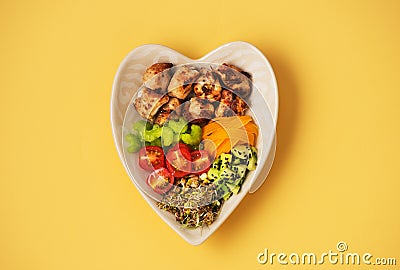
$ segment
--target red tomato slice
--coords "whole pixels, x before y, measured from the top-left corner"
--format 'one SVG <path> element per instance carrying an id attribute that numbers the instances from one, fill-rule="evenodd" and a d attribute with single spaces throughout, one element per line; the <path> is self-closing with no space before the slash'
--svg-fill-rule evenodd
<path id="1" fill-rule="evenodd" d="M 175 176 L 173 177 L 182 177 L 190 173 L 191 171 L 191 156 L 189 151 L 184 147 L 178 147 L 175 149 L 171 149 L 168 153 L 166 157 L 166 162 L 168 170 Z"/>
<path id="2" fill-rule="evenodd" d="M 170 150 L 170 151 L 173 150 L 181 149 L 185 149 L 189 152 L 193 151 L 192 150 L 192 148 L 188 145 L 184 143 L 181 143 L 181 142 L 173 146 Z"/>
<path id="3" fill-rule="evenodd" d="M 174 182 L 174 176 L 165 168 L 161 168 L 154 171 L 148 176 L 146 181 L 149 186 L 157 193 L 159 194 L 163 194 L 170 190 Z"/>
<path id="4" fill-rule="evenodd" d="M 196 150 L 191 153 L 192 165 L 192 173 L 197 174 L 199 174 L 198 175 L 206 172 L 209 170 L 211 163 L 209 155 L 207 151 L 203 150 Z"/>
<path id="5" fill-rule="evenodd" d="M 164 167 L 165 164 L 164 159 L 164 154 L 162 148 L 157 146 L 144 146 L 139 152 L 139 166 L 145 170 L 150 171 L 152 171 L 159 168 Z"/>

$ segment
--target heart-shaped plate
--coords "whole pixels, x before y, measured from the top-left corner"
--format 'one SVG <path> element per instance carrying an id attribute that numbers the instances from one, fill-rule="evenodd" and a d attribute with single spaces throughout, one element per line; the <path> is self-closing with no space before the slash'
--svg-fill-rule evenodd
<path id="1" fill-rule="evenodd" d="M 266 58 L 257 48 L 246 42 L 232 42 L 218 48 L 199 59 L 191 59 L 165 46 L 153 44 L 145 45 L 136 48 L 128 54 L 122 62 L 116 74 L 113 86 L 111 100 L 111 122 L 115 145 L 123 165 L 134 183 L 134 176 L 130 174 L 123 152 L 122 130 L 125 113 L 131 100 L 142 84 L 142 77 L 147 67 L 157 62 L 169 62 L 176 65 L 200 62 L 207 62 L 217 64 L 227 63 L 232 64 L 251 74 L 253 83 L 257 91 L 250 96 L 250 101 L 261 132 L 256 144 L 259 151 L 258 165 L 256 170 L 248 175 L 240 193 L 233 196 L 225 202 L 218 217 L 215 222 L 207 227 L 192 229 L 183 228 L 175 219 L 173 215 L 158 208 L 155 201 L 136 186 L 143 197 L 162 219 L 183 238 L 192 245 L 197 245 L 203 242 L 223 223 L 238 205 L 247 193 L 253 193 L 260 187 L 265 180 L 272 165 L 275 153 L 275 132 L 278 109 L 278 91 L 275 77 L 271 66 Z"/>

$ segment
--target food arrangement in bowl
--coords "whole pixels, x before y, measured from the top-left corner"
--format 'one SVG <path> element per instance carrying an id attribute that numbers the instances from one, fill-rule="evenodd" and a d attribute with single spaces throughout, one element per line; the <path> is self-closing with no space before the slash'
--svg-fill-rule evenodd
<path id="1" fill-rule="evenodd" d="M 180 236 L 191 245 L 199 245 L 212 235 L 227 219 L 248 194 L 256 192 L 266 179 L 274 160 L 275 150 L 275 131 L 278 112 L 278 88 L 272 67 L 261 51 L 247 42 L 237 41 L 225 44 L 208 53 L 199 59 L 192 59 L 168 47 L 157 44 L 148 44 L 137 47 L 126 55 L 119 67 L 114 80 L 111 98 L 111 126 L 116 149 L 122 164 L 139 193 L 157 215 Z M 178 140 L 183 144 L 182 138 L 192 134 L 192 124 L 201 127 L 201 141 L 198 148 L 190 146 L 190 151 L 205 150 L 210 158 L 210 171 L 217 157 L 223 154 L 232 154 L 232 144 L 240 138 L 248 139 L 247 145 L 252 145 L 252 139 L 257 152 L 257 165 L 253 171 L 247 169 L 236 195 L 225 191 L 209 199 L 204 195 L 197 208 L 208 205 L 212 207 L 214 198 L 223 204 L 211 212 L 215 214 L 212 224 L 205 218 L 200 225 L 200 217 L 210 212 L 195 212 L 196 207 L 192 201 L 185 201 L 185 196 L 180 196 L 171 202 L 166 202 L 162 208 L 160 203 L 179 186 L 174 179 L 174 185 L 170 186 L 166 184 L 168 191 L 157 193 L 147 182 L 147 177 L 156 169 L 146 170 L 139 165 L 140 150 L 145 146 L 158 146 L 160 141 L 164 156 L 164 169 L 167 165 L 166 155 L 171 148 L 176 145 Z M 150 92 L 161 97 L 167 94 L 168 102 L 175 99 L 166 93 L 177 68 L 182 65 L 197 64 L 194 68 L 199 72 L 201 68 L 212 69 L 212 78 L 216 80 L 216 85 L 227 90 L 236 90 L 221 82 L 222 78 L 214 71 L 224 63 L 228 63 L 245 71 L 243 75 L 251 77 L 251 87 L 248 96 L 238 95 L 248 106 L 242 116 L 239 111 L 219 117 L 215 116 L 215 111 L 219 107 L 217 102 L 213 102 L 214 112 L 213 116 L 202 115 L 204 122 L 187 119 L 188 113 L 183 114 L 188 108 L 183 103 L 190 102 L 191 98 L 195 97 L 193 81 L 186 81 L 183 85 L 190 85 L 188 96 L 184 99 L 177 98 L 180 102 L 180 109 L 170 110 L 163 104 L 157 108 L 156 103 L 144 102 L 144 111 L 153 112 L 150 122 L 146 115 L 141 116 L 135 108 L 135 100 L 149 89 L 156 91 Z M 172 127 L 176 121 L 178 130 L 174 132 L 174 142 L 168 147 L 162 144 L 168 144 L 168 136 L 160 135 L 160 139 L 151 140 L 154 135 L 158 136 L 157 126 L 168 133 L 167 127 Z M 256 126 L 257 132 L 249 132 L 256 134 L 247 136 L 244 132 L 229 132 L 238 126 L 247 125 L 240 123 L 248 121 L 248 115 Z M 199 188 L 211 190 L 212 185 L 206 183 L 212 179 L 204 179 L 203 173 L 196 176 L 205 183 Z M 184 222 L 178 211 L 183 204 L 187 209 L 186 213 L 192 213 Z M 167 116 L 168 120 L 161 125 L 155 122 L 161 120 L 161 113 L 175 112 Z M 139 132 L 145 133 L 141 126 L 146 128 L 148 141 L 141 139 Z M 186 185 L 192 184 L 196 187 L 196 181 L 189 180 L 189 174 L 180 178 L 186 178 Z M 161 87 L 152 87 L 152 82 L 156 85 L 161 82 L 165 84 Z M 219 127 L 227 124 L 222 119 L 231 119 L 227 127 Z M 221 200 L 221 194 L 231 196 L 226 200 Z M 154 67 L 145 71 L 155 63 L 163 64 Z M 165 75 L 166 79 L 159 78 L 156 74 Z M 181 124 L 188 127 L 183 133 Z M 190 195 L 193 190 L 185 188 Z M 224 142 L 227 136 L 233 139 Z M 192 106 L 192 112 L 196 111 L 196 106 Z M 244 207 L 258 207 L 252 204 Z M 197 110 L 204 110 L 199 105 Z M 185 224 L 192 217 L 192 222 Z M 153 134 L 149 133 L 155 126 Z M 148 88 L 144 88 L 144 80 Z M 134 124 L 139 131 L 133 129 Z M 219 103 L 222 98 L 222 88 Z M 241 218 L 239 222 L 246 222 Z M 216 89 L 218 94 L 219 88 L 210 88 Z M 210 128 L 204 128 L 208 124 Z M 180 115 L 175 115 L 180 111 Z"/>
<path id="2" fill-rule="evenodd" d="M 132 100 L 124 118 L 123 135 L 124 156 L 130 172 L 139 176 L 134 178 L 136 184 L 143 192 L 154 200 L 157 207 L 172 214 L 181 226 L 187 228 L 197 228 L 210 225 L 217 219 L 223 205 L 233 196 L 239 194 L 248 174 L 257 168 L 257 142 L 259 131 L 257 120 L 253 115 L 249 98 L 254 87 L 251 80 L 251 74 L 234 65 L 227 63 L 220 64 L 204 63 L 174 65 L 170 63 L 154 63 L 146 69 L 143 75 L 143 83 Z"/>

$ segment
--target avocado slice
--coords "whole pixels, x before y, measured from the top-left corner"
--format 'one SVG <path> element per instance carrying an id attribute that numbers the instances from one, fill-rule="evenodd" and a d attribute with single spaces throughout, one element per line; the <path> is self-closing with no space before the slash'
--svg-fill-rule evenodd
<path id="1" fill-rule="evenodd" d="M 236 173 L 237 174 L 237 178 L 242 179 L 240 178 L 244 178 L 246 173 L 247 167 L 245 164 L 240 164 L 236 165 L 232 165 L 232 171 Z"/>
<path id="2" fill-rule="evenodd" d="M 232 191 L 233 194 L 237 195 L 239 192 L 241 188 L 241 186 L 239 185 L 235 185 L 227 184 L 228 188 Z"/>
<path id="3" fill-rule="evenodd" d="M 220 184 L 217 189 L 217 193 L 220 197 L 225 198 L 229 192 L 230 193 L 231 193 L 230 189 L 228 187 L 225 183 L 220 183 Z"/>
<path id="4" fill-rule="evenodd" d="M 220 171 L 220 178 L 224 180 L 225 182 L 230 183 L 234 183 L 236 179 L 237 181 L 237 176 L 235 172 L 228 168 L 223 169 L 225 170 Z"/>
<path id="5" fill-rule="evenodd" d="M 236 195 L 238 194 L 241 188 L 242 187 L 238 185 L 236 186 L 232 189 L 232 193 Z"/>
<path id="6" fill-rule="evenodd" d="M 235 156 L 232 156 L 232 166 L 242 164 L 246 164 L 247 162 L 247 160 L 243 160 Z"/>
<path id="7" fill-rule="evenodd" d="M 232 154 L 236 157 L 243 160 L 247 160 L 249 157 L 249 156 L 251 153 L 252 152 L 250 147 L 246 145 L 236 145 L 232 150 Z"/>
<path id="8" fill-rule="evenodd" d="M 251 151 L 251 156 L 249 160 L 248 161 L 247 169 L 250 171 L 252 171 L 256 169 L 257 163 L 257 149 L 254 147 L 252 147 L 251 149 L 252 153 Z"/>
<path id="9" fill-rule="evenodd" d="M 220 171 L 224 171 L 223 170 L 230 167 L 230 164 L 232 160 L 232 155 L 230 154 L 222 153 L 220 157 L 221 157 L 221 162 Z"/>
<path id="10" fill-rule="evenodd" d="M 229 199 L 232 195 L 232 192 L 230 192 L 226 193 L 223 197 L 223 198 L 225 201 Z"/>
<path id="11" fill-rule="evenodd" d="M 213 168 L 219 170 L 221 165 L 221 157 L 219 157 L 215 159 L 211 166 L 211 168 Z"/>
<path id="12" fill-rule="evenodd" d="M 218 169 L 212 167 L 207 173 L 208 178 L 212 181 L 216 181 L 218 178 L 219 180 L 220 172 Z"/>

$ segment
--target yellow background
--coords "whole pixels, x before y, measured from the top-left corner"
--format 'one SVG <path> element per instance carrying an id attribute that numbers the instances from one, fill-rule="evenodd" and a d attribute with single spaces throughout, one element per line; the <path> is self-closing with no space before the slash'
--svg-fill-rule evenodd
<path id="1" fill-rule="evenodd" d="M 0 270 L 39 269 L 264 269 L 278 266 L 257 264 L 257 254 L 267 248 L 273 252 L 325 252 L 336 249 L 337 242 L 346 241 L 350 252 L 369 252 L 376 257 L 396 257 L 400 265 L 400 179 L 399 175 L 400 131 L 400 1 L 260 1 L 114 1 L 8 1 L 0 1 L 0 125 Z M 202 246 L 194 247 L 186 243 L 151 210 L 130 181 L 119 160 L 113 143 L 109 118 L 109 105 L 113 79 L 120 62 L 129 51 L 142 44 L 157 43 L 171 47 L 195 59 L 226 42 L 241 40 L 252 43 L 267 55 L 276 73 L 280 94 L 277 156 L 268 180 L 256 194 L 247 196 L 227 221 Z M 343 269 L 326 263 L 320 269 Z M 361 266 L 357 269 L 384 269 L 384 267 Z M 280 266 L 286 270 L 294 267 Z"/>

